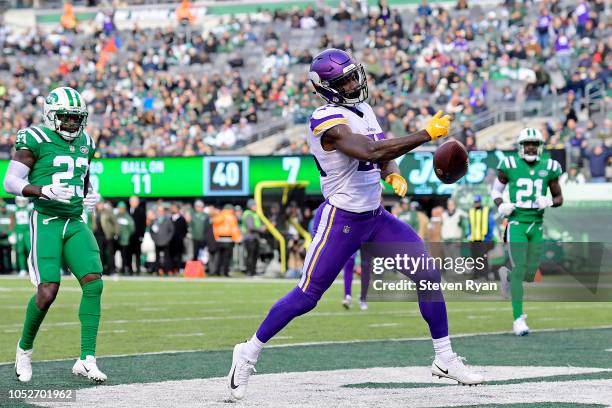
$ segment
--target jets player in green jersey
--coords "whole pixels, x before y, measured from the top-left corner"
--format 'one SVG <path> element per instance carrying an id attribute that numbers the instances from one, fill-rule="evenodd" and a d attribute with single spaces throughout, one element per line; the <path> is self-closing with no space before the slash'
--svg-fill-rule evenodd
<path id="1" fill-rule="evenodd" d="M 543 233 L 542 227 L 544 210 L 549 207 L 558 207 L 562 205 L 563 199 L 559 178 L 562 172 L 560 164 L 553 159 L 542 157 L 544 142 L 541 132 L 534 128 L 525 128 L 520 133 L 518 140 L 518 157 L 509 154 L 498 166 L 498 176 L 493 186 L 492 197 L 500 213 L 509 219 L 505 234 L 512 270 L 505 267 L 500 268 L 500 284 L 502 292 L 505 296 L 511 295 L 514 321 L 513 326 L 514 333 L 519 336 L 527 335 L 529 331 L 523 311 L 523 281 L 533 282 L 538 267 Z M 510 202 L 504 202 L 503 193 L 506 186 L 509 186 Z M 546 196 L 549 189 L 553 198 Z"/>
<path id="2" fill-rule="evenodd" d="M 15 199 L 16 208 L 13 214 L 13 222 L 16 241 L 15 248 L 17 267 L 20 276 L 26 276 L 28 267 L 27 261 L 30 251 L 30 234 L 29 230 L 30 214 L 30 210 L 28 207 L 29 199 L 18 195 Z"/>
<path id="3" fill-rule="evenodd" d="M 90 162 L 94 155 L 95 143 L 84 131 L 88 116 L 88 112 L 83 99 L 73 88 L 61 87 L 52 90 L 45 100 L 43 113 L 44 125 L 30 127 L 19 131 L 16 137 L 15 150 L 4 180 L 4 188 L 8 193 L 33 198 L 34 208 L 30 217 L 31 249 L 28 259 L 28 267 L 31 281 L 37 288 L 37 292 L 28 302 L 22 335 L 18 343 L 15 367 L 16 375 L 20 381 L 29 381 L 33 375 L 31 363 L 34 338 L 59 289 L 61 268 L 68 270 L 76 277 L 82 287 L 82 296 L 78 313 L 81 324 L 81 354 L 72 368 L 73 373 L 100 382 L 106 380 L 106 375 L 98 368 L 94 356 L 101 309 L 100 301 L 103 287 L 101 277 L 102 267 L 97 244 L 92 232 L 81 217 L 84 208 L 92 210 L 100 196 L 90 188 L 88 174 Z"/>

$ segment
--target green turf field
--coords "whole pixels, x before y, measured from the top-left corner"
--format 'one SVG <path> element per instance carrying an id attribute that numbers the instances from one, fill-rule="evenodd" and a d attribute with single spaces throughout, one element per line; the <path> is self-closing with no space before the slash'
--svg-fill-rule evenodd
<path id="1" fill-rule="evenodd" d="M 451 334 L 483 334 L 474 336 L 457 337 L 454 341 L 456 351 L 467 357 L 470 364 L 481 366 L 491 385 L 475 388 L 446 386 L 445 381 L 433 382 L 427 370 L 433 354 L 426 326 L 414 303 L 371 303 L 368 312 L 341 309 L 342 285 L 333 285 L 313 312 L 294 321 L 270 343 L 280 347 L 265 349 L 257 368 L 260 374 L 253 377 L 252 402 L 257 406 L 275 406 L 272 402 L 284 397 L 286 404 L 295 404 L 307 394 L 313 406 L 331 406 L 330 399 L 341 398 L 376 407 L 377 395 L 427 395 L 422 406 L 493 404 L 524 406 L 567 406 L 560 403 L 582 402 L 588 406 L 612 405 L 612 396 L 588 400 L 591 387 L 605 386 L 612 394 L 612 351 L 612 329 L 594 327 L 612 327 L 612 303 L 530 303 L 526 305 L 530 326 L 537 330 L 527 338 L 517 338 L 507 333 L 511 323 L 510 305 L 505 302 L 448 302 Z M 81 290 L 71 277 L 62 283 L 58 298 L 47 316 L 35 344 L 34 361 L 57 359 L 64 360 L 34 364 L 34 379 L 24 387 L 67 387 L 80 389 L 99 406 L 177 406 L 167 395 L 155 395 L 165 389 L 196 400 L 202 406 L 227 406 L 225 385 L 219 377 L 227 373 L 233 345 L 250 337 L 273 302 L 294 286 L 295 282 L 239 279 L 192 281 L 168 280 L 105 280 L 102 320 L 98 342 L 99 365 L 110 377 L 107 385 L 96 387 L 84 380 L 72 377 L 70 370 L 74 358 L 79 354 L 79 323 L 77 313 Z M 0 366 L 0 393 L 14 387 L 25 388 L 14 379 L 12 363 L 27 301 L 34 291 L 28 280 L 0 279 L 0 286 L 0 361 L 9 363 Z M 299 393 L 286 387 L 286 383 L 304 384 Z M 138 384 L 139 393 L 117 397 Z M 560 396 L 556 389 L 561 387 L 578 390 Z M 291 344 L 329 342 L 323 345 L 290 345 Z M 184 351 L 177 353 L 149 354 L 169 351 Z M 100 404 L 103 395 L 108 404 Z"/>

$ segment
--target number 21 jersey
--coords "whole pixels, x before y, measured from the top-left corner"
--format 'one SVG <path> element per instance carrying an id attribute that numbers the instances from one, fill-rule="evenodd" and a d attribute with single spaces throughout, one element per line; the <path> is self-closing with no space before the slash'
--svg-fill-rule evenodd
<path id="1" fill-rule="evenodd" d="M 517 204 L 515 209 L 508 219 L 520 222 L 542 222 L 544 211 L 537 208 L 536 199 L 547 194 L 549 182 L 559 177 L 562 171 L 561 166 L 556 160 L 546 157 L 542 157 L 535 164 L 530 165 L 524 160 L 514 155 L 507 155 L 499 164 L 498 169 L 505 174 L 508 179 L 510 202 Z"/>

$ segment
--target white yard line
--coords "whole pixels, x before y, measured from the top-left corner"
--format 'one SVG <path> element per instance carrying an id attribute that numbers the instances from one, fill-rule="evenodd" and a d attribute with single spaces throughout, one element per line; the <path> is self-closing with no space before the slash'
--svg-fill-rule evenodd
<path id="1" fill-rule="evenodd" d="M 195 332 L 197 333 L 183 333 L 167 334 L 163 336 L 165 337 L 185 337 L 200 336 L 204 336 L 204 333 L 200 332 Z"/>

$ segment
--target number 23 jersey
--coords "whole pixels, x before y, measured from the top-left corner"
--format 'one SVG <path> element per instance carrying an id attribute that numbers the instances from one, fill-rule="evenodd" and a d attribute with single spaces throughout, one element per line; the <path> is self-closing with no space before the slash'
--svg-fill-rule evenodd
<path id="1" fill-rule="evenodd" d="M 516 204 L 515 210 L 508 218 L 511 220 L 521 222 L 542 222 L 543 218 L 544 210 L 538 209 L 536 202 L 537 197 L 547 195 L 548 188 L 550 181 L 558 178 L 562 172 L 561 166 L 556 160 L 543 156 L 535 164 L 530 165 L 524 160 L 515 155 L 507 155 L 499 164 L 498 169 L 505 174 L 509 181 L 508 182 L 510 201 Z"/>
<path id="2" fill-rule="evenodd" d="M 310 119 L 310 129 L 308 137 L 308 144 L 320 173 L 321 187 L 323 195 L 332 205 L 344 210 L 354 212 L 362 212 L 374 210 L 380 206 L 382 187 L 380 181 L 381 170 L 378 164 L 359 160 L 345 154 L 338 150 L 325 151 L 321 144 L 321 137 L 325 131 L 340 124 L 347 125 L 353 133 L 361 134 L 373 140 L 384 140 L 384 134 L 370 105 L 363 102 L 352 108 L 348 108 L 330 104 L 321 107 L 315 110 Z"/>
<path id="3" fill-rule="evenodd" d="M 83 209 L 82 203 L 84 195 L 84 180 L 88 170 L 89 164 L 95 153 L 95 145 L 93 140 L 84 132 L 72 142 L 66 141 L 58 134 L 52 130 L 43 126 L 33 126 L 20 130 L 17 134 L 15 145 L 16 150 L 26 149 L 31 151 L 36 159 L 29 175 L 29 183 L 40 186 L 58 183 L 67 183 L 73 190 L 74 194 L 69 203 L 64 203 L 56 201 L 34 198 L 34 209 L 42 214 L 68 218 L 81 216 Z"/>

